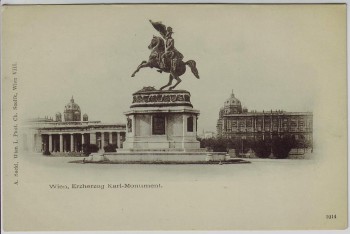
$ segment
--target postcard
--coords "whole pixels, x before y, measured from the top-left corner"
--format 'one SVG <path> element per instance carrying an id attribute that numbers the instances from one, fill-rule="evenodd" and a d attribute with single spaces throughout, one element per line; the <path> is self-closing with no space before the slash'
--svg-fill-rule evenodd
<path id="1" fill-rule="evenodd" d="M 66 231 L 183 230 L 330 230 L 346 229 L 348 225 L 347 148 L 347 74 L 346 4 L 126 4 L 95 5 L 2 5 L 2 165 L 3 227 L 5 231 Z"/>

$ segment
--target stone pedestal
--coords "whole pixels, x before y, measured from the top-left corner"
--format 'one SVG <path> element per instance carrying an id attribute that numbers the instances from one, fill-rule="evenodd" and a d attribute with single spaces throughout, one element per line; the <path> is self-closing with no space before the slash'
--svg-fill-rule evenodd
<path id="1" fill-rule="evenodd" d="M 126 139 L 123 151 L 177 151 L 188 152 L 201 151 L 199 142 L 196 140 L 197 134 L 197 121 L 199 114 L 198 110 L 193 109 L 190 99 L 191 96 L 189 92 L 184 90 L 160 91 L 153 88 L 145 88 L 133 94 L 133 100 L 129 111 L 125 112 L 127 119 L 127 128 Z"/>

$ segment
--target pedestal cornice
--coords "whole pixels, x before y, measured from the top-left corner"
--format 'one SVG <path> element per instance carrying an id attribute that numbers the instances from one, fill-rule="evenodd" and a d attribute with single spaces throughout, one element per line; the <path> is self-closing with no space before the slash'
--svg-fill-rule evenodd
<path id="1" fill-rule="evenodd" d="M 193 107 L 190 100 L 191 95 L 188 91 L 184 90 L 169 90 L 165 91 L 161 90 L 157 90 L 151 87 L 146 87 L 138 91 L 133 94 L 133 99 L 132 104 L 129 108 L 142 107 L 159 107 L 180 106 L 184 106 Z"/>

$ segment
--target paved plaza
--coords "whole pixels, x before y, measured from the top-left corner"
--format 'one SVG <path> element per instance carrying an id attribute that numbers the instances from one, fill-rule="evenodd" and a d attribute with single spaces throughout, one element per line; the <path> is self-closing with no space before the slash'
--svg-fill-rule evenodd
<path id="1" fill-rule="evenodd" d="M 53 182 L 70 183 L 73 181 L 98 181 L 104 183 L 112 181 L 119 181 L 123 182 L 130 181 L 160 181 L 158 182 L 175 181 L 179 182 L 188 181 L 217 181 L 230 179 L 245 182 L 268 179 L 273 176 L 277 180 L 285 178 L 297 178 L 301 176 L 300 173 L 312 170 L 317 166 L 317 159 L 306 159 L 302 160 L 288 159 L 276 160 L 278 159 L 244 159 L 252 163 L 244 164 L 225 164 L 221 165 L 205 164 L 164 165 L 156 164 L 97 164 L 90 163 L 86 164 L 70 163 L 72 161 L 79 160 L 83 157 L 49 157 L 37 154 L 22 155 L 22 163 L 31 165 L 21 167 L 24 171 L 28 168 L 35 168 L 35 180 L 45 180 L 49 177 Z M 33 180 L 33 174 L 29 177 Z"/>

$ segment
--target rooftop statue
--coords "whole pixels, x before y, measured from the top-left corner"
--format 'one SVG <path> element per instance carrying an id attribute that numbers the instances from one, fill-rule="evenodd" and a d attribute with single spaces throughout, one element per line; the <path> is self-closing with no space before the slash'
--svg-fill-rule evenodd
<path id="1" fill-rule="evenodd" d="M 167 27 L 160 22 L 154 22 L 150 20 L 150 22 L 156 30 L 160 33 L 162 37 L 154 36 L 153 37 L 149 46 L 148 47 L 151 51 L 148 61 L 142 61 L 141 63 L 134 72 L 131 76 L 134 77 L 137 72 L 142 68 L 148 67 L 151 68 L 157 68 L 159 73 L 165 72 L 170 73 L 169 78 L 169 82 L 165 85 L 160 88 L 161 91 L 168 86 L 170 91 L 175 88 L 181 81 L 180 76 L 186 72 L 186 65 L 188 65 L 195 77 L 199 79 L 199 75 L 196 66 L 196 62 L 193 60 L 183 61 L 183 55 L 175 48 L 174 44 L 174 40 L 172 37 L 173 31 L 171 27 Z M 174 79 L 176 80 L 175 85 L 171 86 Z"/>

